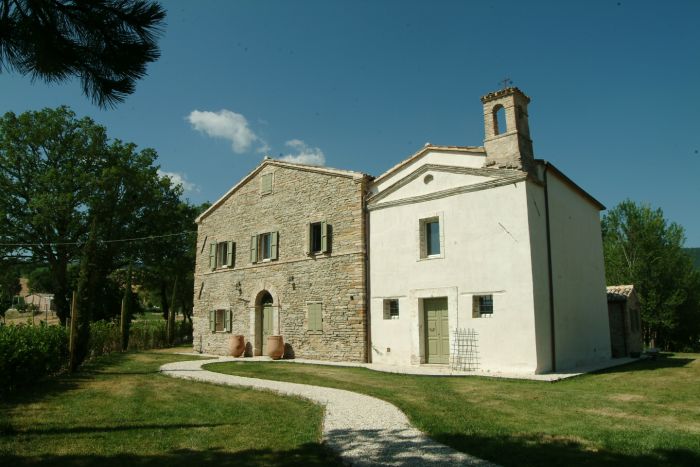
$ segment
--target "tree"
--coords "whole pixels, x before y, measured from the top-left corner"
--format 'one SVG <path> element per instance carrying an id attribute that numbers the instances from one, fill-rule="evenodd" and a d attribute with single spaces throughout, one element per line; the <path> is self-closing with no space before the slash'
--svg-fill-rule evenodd
<path id="1" fill-rule="evenodd" d="M 19 277 L 17 269 L 3 262 L 0 262 L 0 315 L 4 320 L 5 313 L 12 305 L 13 297 L 18 294 L 21 288 L 20 286 Z"/>
<path id="2" fill-rule="evenodd" d="M 33 79 L 39 78 L 47 82 L 61 82 L 73 77 L 80 78 L 84 94 L 101 107 L 112 106 L 122 101 L 134 91 L 136 81 L 146 75 L 146 65 L 158 59 L 160 54 L 157 43 L 165 18 L 165 11 L 157 2 L 142 0 L 2 0 L 0 4 L 0 69 L 14 70 Z"/>
<path id="3" fill-rule="evenodd" d="M 130 326 L 133 310 L 132 278 L 132 266 L 129 265 L 124 291 L 124 295 L 122 301 L 122 306 L 120 320 L 121 348 L 122 351 L 126 351 L 128 348 Z"/>
<path id="4" fill-rule="evenodd" d="M 187 249 L 193 249 L 193 236 L 187 233 L 180 236 L 183 230 L 193 231 L 190 205 L 181 201 L 181 188 L 173 186 L 169 178 L 158 176 L 157 155 L 152 149 L 137 150 L 136 144 L 107 139 L 106 129 L 87 118 L 77 119 L 74 113 L 65 107 L 15 115 L 9 112 L 0 119 L 0 204 L 0 215 L 4 228 L 0 230 L 0 244 L 17 244 L 5 253 L 17 261 L 30 260 L 34 263 L 47 265 L 52 279 L 54 298 L 59 319 L 64 323 L 68 316 L 70 291 L 74 288 L 69 270 L 78 263 L 87 239 L 88 219 L 96 220 L 95 262 L 93 287 L 100 300 L 90 302 L 92 319 L 108 319 L 118 315 L 122 283 L 111 279 L 111 273 L 127 265 L 132 257 L 140 267 L 163 268 L 162 278 L 174 274 L 164 266 L 177 267 L 183 265 L 181 242 L 189 242 Z M 124 242 L 123 239 L 140 238 L 172 233 L 176 235 L 155 241 Z"/>
<path id="5" fill-rule="evenodd" d="M 666 222 L 661 209 L 656 209 L 627 200 L 621 203 L 603 217 L 602 223 L 607 284 L 635 284 L 640 300 L 644 339 L 647 344 L 673 350 L 698 340 L 698 323 L 700 319 L 700 302 L 699 297 L 700 277 L 693 267 L 689 255 L 683 251 L 684 231 L 679 224 Z"/>
<path id="6" fill-rule="evenodd" d="M 75 372 L 88 355 L 92 304 L 97 298 L 95 283 L 96 276 L 95 272 L 97 259 L 97 221 L 93 219 L 88 239 L 84 249 L 80 265 L 80 271 L 76 296 L 74 303 L 73 315 L 71 319 L 71 333 L 69 363 L 70 372 Z"/>

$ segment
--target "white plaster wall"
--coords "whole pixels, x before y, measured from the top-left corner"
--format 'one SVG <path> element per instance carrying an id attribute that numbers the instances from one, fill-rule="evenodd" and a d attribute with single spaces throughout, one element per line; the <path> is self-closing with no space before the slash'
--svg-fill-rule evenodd
<path id="1" fill-rule="evenodd" d="M 461 167 L 478 168 L 483 168 L 486 157 L 485 153 L 471 153 L 460 151 L 430 151 L 405 166 L 400 170 L 373 185 L 370 189 L 374 192 L 380 192 L 414 171 L 419 167 L 426 164 L 436 164 Z"/>
<path id="2" fill-rule="evenodd" d="M 534 304 L 536 345 L 537 349 L 537 373 L 545 373 L 552 371 L 551 347 L 551 331 L 549 291 L 548 255 L 546 233 L 546 215 L 544 190 L 543 186 L 529 181 L 527 185 L 528 199 L 528 214 L 530 226 L 530 238 Z"/>
<path id="3" fill-rule="evenodd" d="M 548 176 L 554 299 L 554 312 L 556 347 L 556 371 L 610 359 L 611 354 L 602 240 L 598 208 L 588 201 L 557 176 L 549 171 Z"/>
<path id="4" fill-rule="evenodd" d="M 415 179 L 383 198 L 382 202 L 392 201 L 410 197 L 418 196 L 458 187 L 467 186 L 492 181 L 494 178 L 467 174 L 454 173 L 437 170 L 430 170 Z M 429 183 L 425 183 L 424 178 L 429 175 L 433 177 Z"/>
<path id="5" fill-rule="evenodd" d="M 450 328 L 474 328 L 479 334 L 480 368 L 493 371 L 536 372 L 537 366 L 534 327 L 532 271 L 530 254 L 526 182 L 481 191 L 471 192 L 414 204 L 370 210 L 370 261 L 372 356 L 374 362 L 392 364 L 420 364 L 424 358 L 421 298 L 447 296 Z M 441 215 L 441 232 L 443 236 L 442 258 L 420 260 L 419 255 L 419 219 Z M 472 295 L 494 294 L 494 313 L 492 318 L 472 318 Z M 386 298 L 399 298 L 401 317 L 397 320 L 384 320 L 382 302 Z"/>

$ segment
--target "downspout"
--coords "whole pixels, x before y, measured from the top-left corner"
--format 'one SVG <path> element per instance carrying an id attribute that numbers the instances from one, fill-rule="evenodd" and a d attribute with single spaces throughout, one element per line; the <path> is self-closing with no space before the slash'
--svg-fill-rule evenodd
<path id="1" fill-rule="evenodd" d="M 546 233 L 548 268 L 549 307 L 550 319 L 551 358 L 551 371 L 556 372 L 556 353 L 554 301 L 553 274 L 551 242 L 550 215 L 549 204 L 547 170 L 549 165 L 545 160 L 544 165 L 544 184 Z"/>
<path id="2" fill-rule="evenodd" d="M 370 227 L 369 220 L 369 211 L 366 204 L 367 193 L 366 180 L 362 183 L 361 196 L 361 202 L 363 221 L 364 261 L 365 304 L 366 330 L 366 363 L 372 363 L 371 324 L 371 309 L 370 305 L 371 301 L 370 284 L 370 236 L 369 231 Z"/>

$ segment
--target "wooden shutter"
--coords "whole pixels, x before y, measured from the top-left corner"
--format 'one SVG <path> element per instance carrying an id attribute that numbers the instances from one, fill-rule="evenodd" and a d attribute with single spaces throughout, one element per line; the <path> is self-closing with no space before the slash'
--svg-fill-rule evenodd
<path id="1" fill-rule="evenodd" d="M 267 173 L 269 174 L 263 174 L 261 177 L 261 193 L 263 194 L 267 194 L 272 192 L 272 173 Z"/>
<path id="2" fill-rule="evenodd" d="M 225 323 L 225 329 L 228 333 L 232 331 L 232 310 L 228 309 L 230 310 L 225 310 L 224 315 Z"/>
<path id="3" fill-rule="evenodd" d="M 312 230 L 312 224 L 307 222 L 306 226 L 305 245 L 306 245 L 305 249 L 305 253 L 306 255 L 310 255 L 311 254 L 313 250 L 312 245 L 312 237 L 313 239 Z"/>
<path id="4" fill-rule="evenodd" d="M 234 242 L 228 240 L 227 245 L 227 256 L 226 263 L 228 267 L 233 267 L 234 263 Z"/>
<path id="5" fill-rule="evenodd" d="M 257 249 L 258 245 L 258 237 L 257 235 L 253 235 L 252 237 L 251 235 L 250 255 L 250 259 L 251 263 L 256 263 L 258 258 L 258 253 Z"/>
<path id="6" fill-rule="evenodd" d="M 318 303 L 308 303 L 308 331 L 322 331 L 322 304 Z"/>
<path id="7" fill-rule="evenodd" d="M 217 244 L 216 242 L 212 242 L 211 244 L 210 242 L 210 248 L 209 263 L 211 270 L 216 269 L 216 260 Z"/>
<path id="8" fill-rule="evenodd" d="M 327 253 L 328 251 L 328 227 L 327 223 L 325 221 L 321 222 L 321 252 L 323 253 Z"/>
<path id="9" fill-rule="evenodd" d="M 215 332 L 216 328 L 216 314 L 215 310 L 210 310 L 209 315 L 210 332 Z"/>
<path id="10" fill-rule="evenodd" d="M 275 260 L 278 258 L 278 232 L 271 232 L 270 235 L 270 247 L 271 251 L 270 255 L 270 259 Z"/>

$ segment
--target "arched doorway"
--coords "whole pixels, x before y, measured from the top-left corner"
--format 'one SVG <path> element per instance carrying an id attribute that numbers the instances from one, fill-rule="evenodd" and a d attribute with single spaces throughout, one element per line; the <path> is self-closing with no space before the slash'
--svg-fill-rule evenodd
<path id="1" fill-rule="evenodd" d="M 256 340 L 258 344 L 256 347 L 261 349 L 261 355 L 267 355 L 267 337 L 273 334 L 273 299 L 270 293 L 265 290 L 258 295 L 258 299 L 256 301 L 256 318 L 257 323 L 256 328 Z"/>

